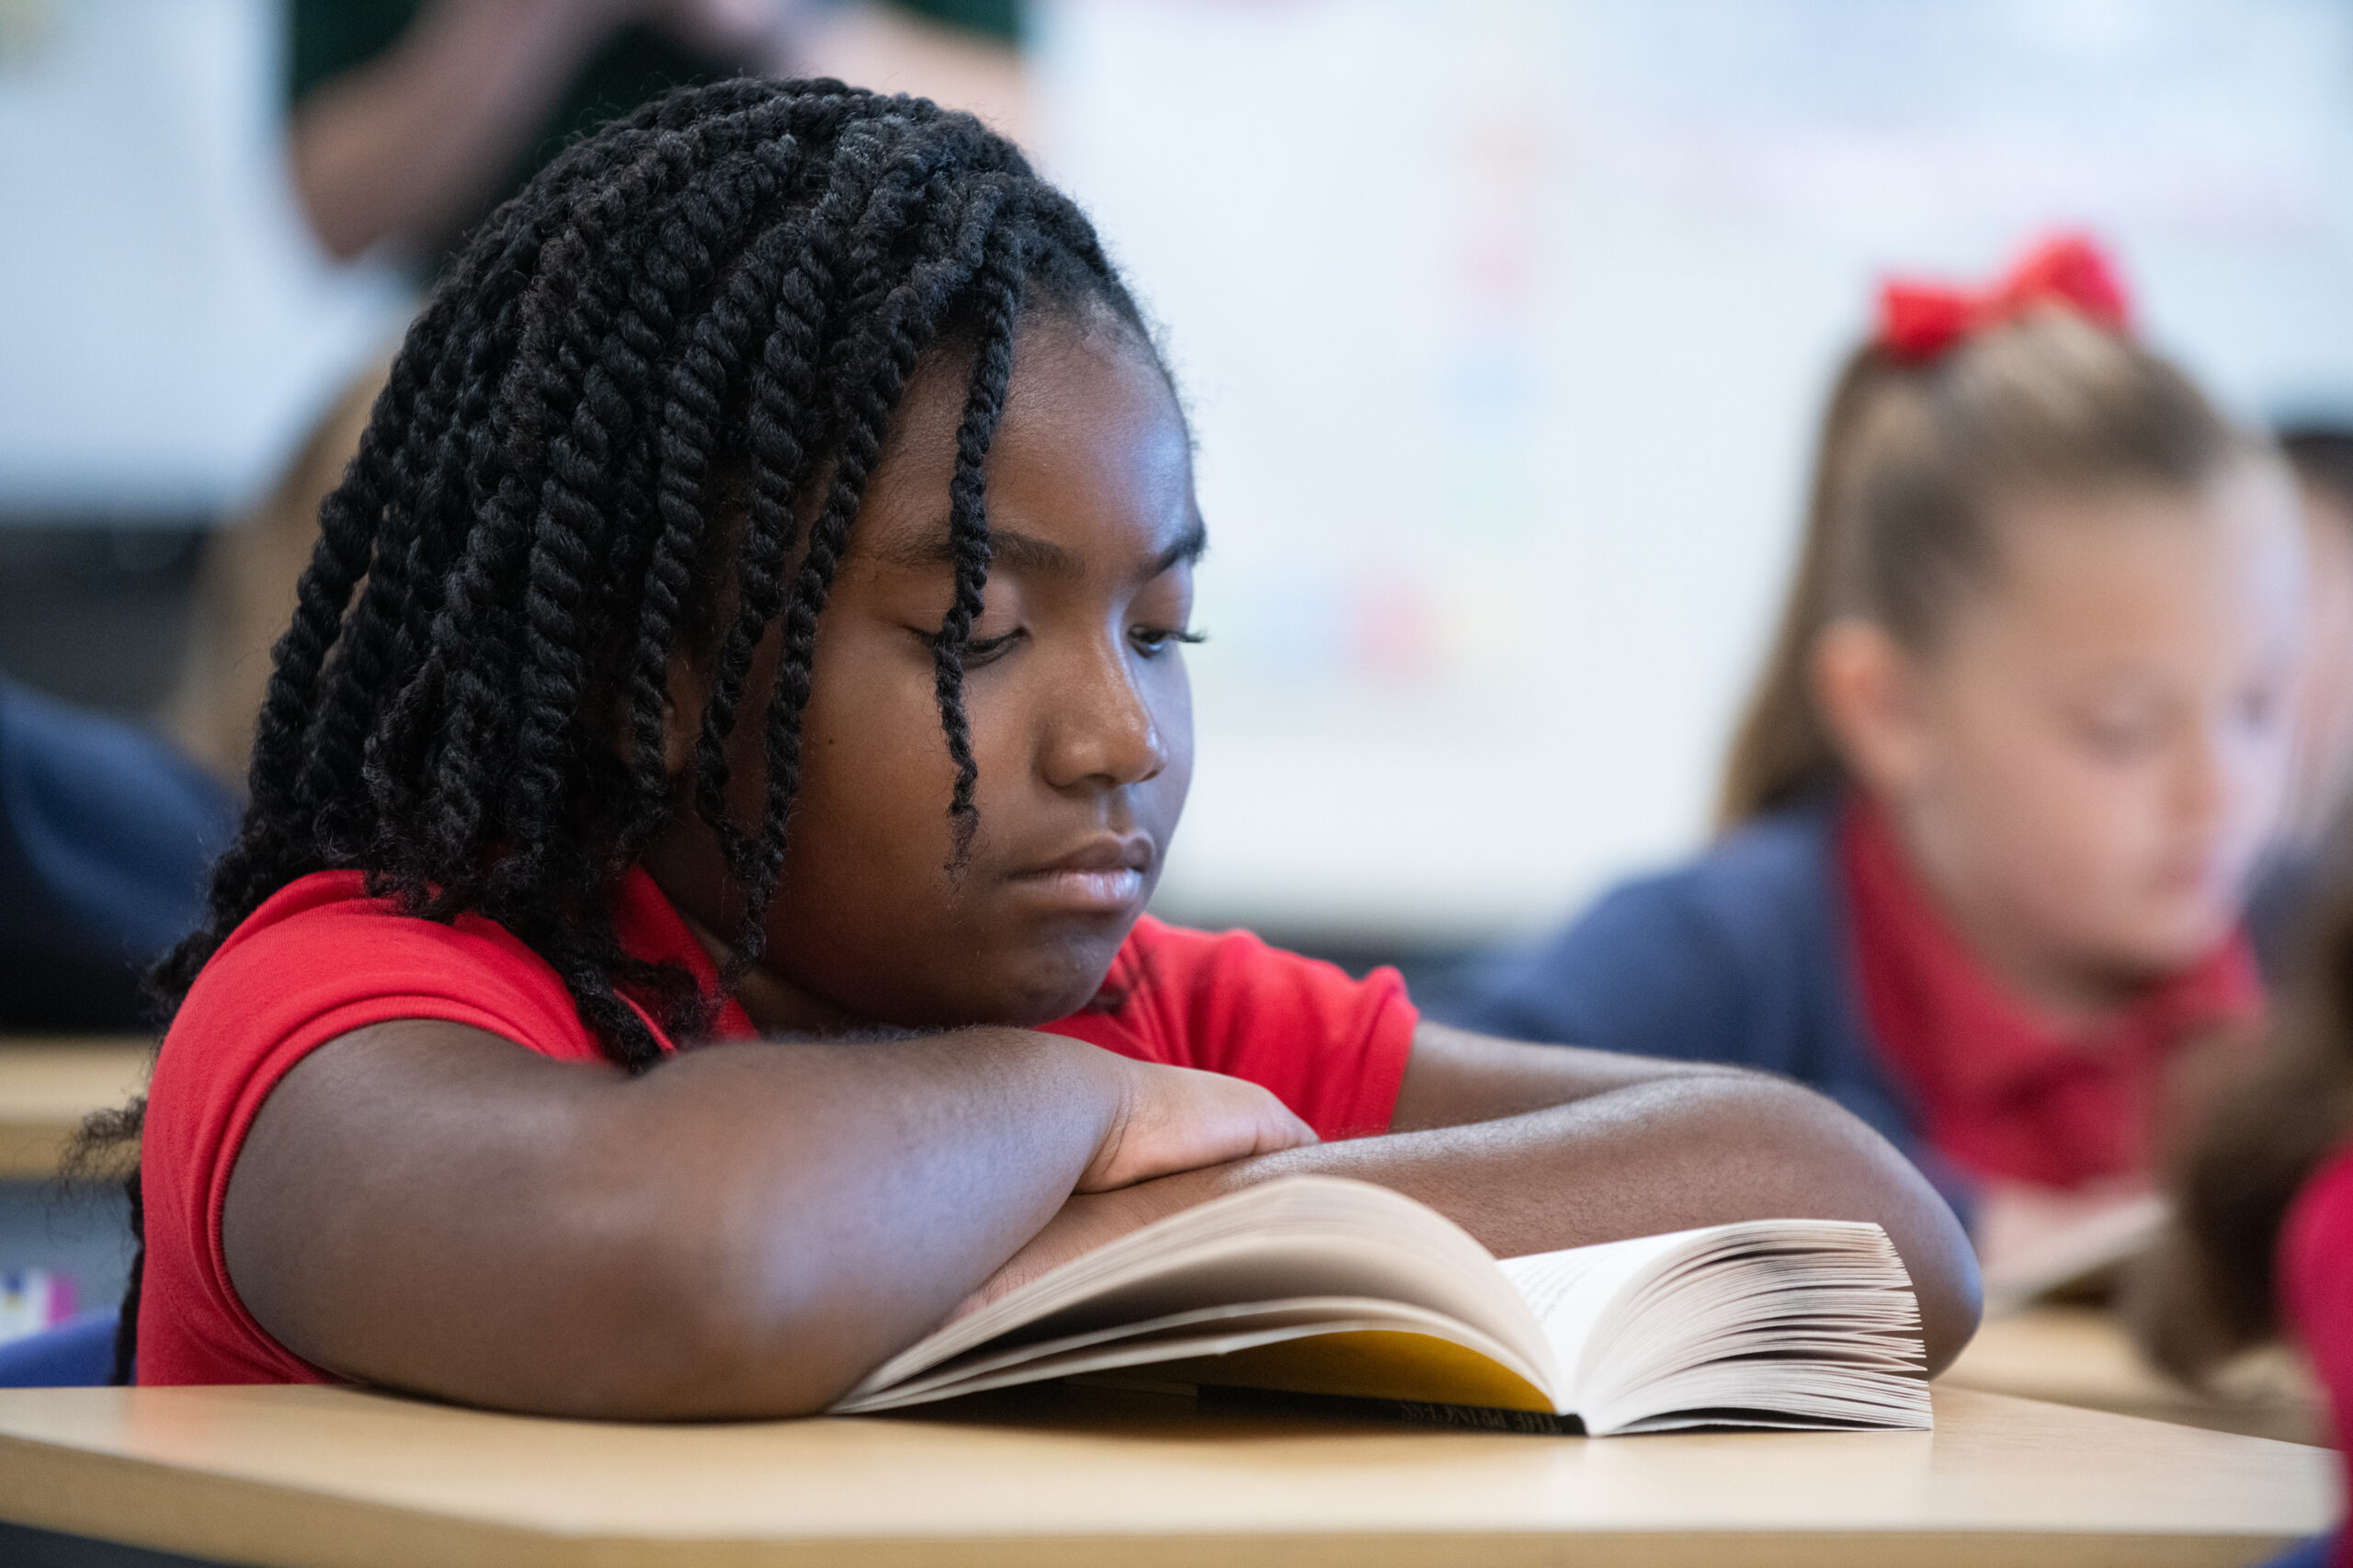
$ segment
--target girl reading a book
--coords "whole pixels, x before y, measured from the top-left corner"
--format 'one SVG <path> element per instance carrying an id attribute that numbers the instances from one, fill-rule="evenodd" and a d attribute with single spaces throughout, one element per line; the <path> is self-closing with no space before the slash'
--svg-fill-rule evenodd
<path id="1" fill-rule="evenodd" d="M 1180 408 L 1138 311 L 1078 210 L 973 119 L 830 85 L 742 81 L 673 95 L 572 148 L 473 236 L 411 332 L 324 527 L 260 720 L 243 834 L 215 870 L 210 920 L 164 971 L 177 1004 L 143 1113 L 142 1266 L 122 1352 L 142 1382 L 363 1380 L 491 1406 L 616 1416 L 724 1416 L 812 1412 L 943 1319 L 1152 1219 L 1286 1172 L 1360 1176 L 1430 1203 L 1506 1256 L 1749 1217 L 1876 1220 L 1902 1251 L 1940 1365 L 1974 1325 L 1973 1264 L 1946 1206 L 1889 1145 L 1822 1096 L 1761 1075 L 1495 1042 L 1421 1023 L 1393 973 L 1360 982 L 1238 935 L 1182 932 L 1142 917 L 1188 790 L 1192 571 L 1204 545 Z"/>
<path id="2" fill-rule="evenodd" d="M 2263 998 L 2239 913 L 2249 869 L 2278 816 L 2298 646 L 2299 547 L 2291 494 L 2274 455 L 2228 423 L 2182 374 L 2131 336 L 2123 293 L 2097 250 L 2073 237 L 2044 245 L 1986 290 L 1889 285 L 1878 331 L 1848 361 L 1826 415 L 1802 556 L 1770 659 L 1730 753 L 1718 843 L 1694 863 L 1620 888 L 1543 947 L 1500 960 L 1450 1020 L 1500 1034 L 1767 1067 L 1824 1089 L 1908 1150 L 1976 1214 L 1989 1265 L 2144 1194 L 2170 1104 L 2195 1099 L 2205 1041 L 2248 1037 Z"/>

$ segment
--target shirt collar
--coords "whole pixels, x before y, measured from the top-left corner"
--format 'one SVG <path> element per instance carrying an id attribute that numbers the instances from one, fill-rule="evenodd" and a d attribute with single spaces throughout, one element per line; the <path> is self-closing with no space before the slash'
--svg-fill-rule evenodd
<path id="1" fill-rule="evenodd" d="M 2259 1019 L 2265 1000 L 2250 944 L 2237 928 L 2196 962 L 2158 982 L 2124 1009 L 2090 1026 L 2072 1028 L 2050 1019 L 2000 984 L 1954 932 L 1916 877 L 1884 811 L 1859 795 L 1850 804 L 1845 835 L 1855 920 L 1870 926 L 1872 942 L 1891 960 L 1908 994 L 1906 1009 L 1944 1089 L 1957 1099 L 1990 1108 L 2099 1059 L 2120 1066 L 2161 1053 L 2201 1027 Z"/>
<path id="2" fill-rule="evenodd" d="M 720 976 L 712 960 L 652 877 L 641 865 L 631 866 L 616 894 L 613 913 L 615 934 L 624 950 L 640 961 L 680 964 L 687 968 L 707 997 L 718 994 Z M 712 1038 L 719 1040 L 755 1039 L 758 1032 L 738 1001 L 731 995 L 722 1001 L 713 1023 Z M 657 1022 L 655 1033 L 669 1043 Z"/>

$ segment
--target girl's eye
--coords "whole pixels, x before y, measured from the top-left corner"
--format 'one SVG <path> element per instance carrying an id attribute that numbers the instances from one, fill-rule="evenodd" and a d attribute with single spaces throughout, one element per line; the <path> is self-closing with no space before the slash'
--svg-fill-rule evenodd
<path id="1" fill-rule="evenodd" d="M 993 637 L 970 637 L 965 643 L 961 663 L 968 669 L 985 664 L 1000 656 L 1027 633 L 1025 629 L 1017 627 L 1011 631 Z M 937 651 L 942 638 L 937 628 L 909 626 L 907 631 L 928 650 Z"/>
<path id="2" fill-rule="evenodd" d="M 1206 641 L 1205 634 L 1189 630 L 1139 626 L 1130 632 L 1131 642 L 1145 657 L 1156 656 L 1165 651 L 1169 644 L 1197 644 Z"/>
<path id="3" fill-rule="evenodd" d="M 2094 752 L 2109 760 L 2120 762 L 2130 761 L 2151 750 L 2158 739 L 2158 725 L 2151 721 L 2108 716 L 2091 718 L 2083 725 L 2083 733 Z"/>
<path id="4" fill-rule="evenodd" d="M 966 644 L 963 664 L 968 668 L 988 663 L 1006 652 L 1025 632 L 1017 627 L 1014 631 L 994 637 L 971 639 Z"/>

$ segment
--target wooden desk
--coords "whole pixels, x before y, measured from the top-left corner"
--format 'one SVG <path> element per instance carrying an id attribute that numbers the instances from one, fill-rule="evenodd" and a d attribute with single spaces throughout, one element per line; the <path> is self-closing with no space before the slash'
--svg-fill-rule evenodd
<path id="1" fill-rule="evenodd" d="M 92 1111 L 119 1105 L 144 1085 L 153 1042 L 145 1038 L 100 1037 L 83 1039 L 65 1037 L 0 1037 L 0 1179 L 45 1179 L 56 1173 L 59 1161 L 84 1118 Z"/>
<path id="2" fill-rule="evenodd" d="M 2205 1394 L 2181 1387 L 2147 1365 L 2114 1315 L 2095 1307 L 2045 1306 L 1990 1320 L 1944 1378 L 1945 1384 L 2290 1441 L 2318 1444 L 2328 1441 L 2325 1399 L 2299 1358 L 2284 1349 L 2260 1351 L 2228 1368 Z"/>
<path id="3" fill-rule="evenodd" d="M 2335 1517 L 2334 1456 L 2320 1450 L 1940 1387 L 1934 1434 L 1714 1434 L 1593 1440 L 1454 1432 L 1199 1410 L 1188 1401 L 1041 1388 L 920 1415 L 698 1426 L 627 1426 L 487 1415 L 338 1388 L 0 1391 L 0 1519 L 144 1546 L 278 1568 L 409 1568 L 417 1563 L 565 1565 L 920 1565 L 1217 1564 L 2132 1564 L 2139 1568 L 2252 1563 Z"/>

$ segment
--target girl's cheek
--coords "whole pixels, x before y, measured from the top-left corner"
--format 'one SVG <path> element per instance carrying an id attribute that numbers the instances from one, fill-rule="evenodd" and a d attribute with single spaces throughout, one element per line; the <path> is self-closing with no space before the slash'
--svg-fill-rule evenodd
<path id="1" fill-rule="evenodd" d="M 2125 757 L 2072 737 L 2056 748 L 2039 779 L 2021 780 L 2022 807 L 2042 819 L 2034 851 L 2049 878 L 2113 883 L 2128 879 L 2159 838 L 2165 789 L 2161 764 L 2144 753 Z"/>

